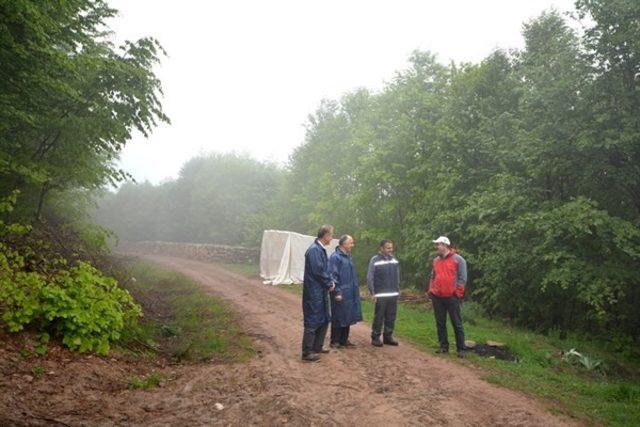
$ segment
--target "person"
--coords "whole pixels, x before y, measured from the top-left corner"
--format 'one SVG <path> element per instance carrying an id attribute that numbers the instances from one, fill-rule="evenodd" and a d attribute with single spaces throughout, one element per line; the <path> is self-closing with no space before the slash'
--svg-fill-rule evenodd
<path id="1" fill-rule="evenodd" d="M 436 353 L 443 354 L 449 353 L 449 346 L 446 319 L 448 313 L 455 332 L 457 353 L 459 357 L 465 357 L 465 345 L 464 332 L 460 308 L 467 280 L 467 270 L 466 261 L 451 246 L 450 240 L 445 236 L 441 236 L 433 241 L 438 255 L 433 261 L 431 274 L 429 282 L 428 291 L 432 301 L 437 330 L 438 339 L 440 348 Z"/>
<path id="2" fill-rule="evenodd" d="M 324 247 L 333 239 L 333 227 L 329 225 L 322 225 L 318 231 L 317 237 L 307 250 L 305 254 L 305 264 L 303 280 L 303 292 L 302 303 L 304 323 L 304 329 L 302 343 L 302 360 L 313 362 L 320 360 L 319 353 L 329 353 L 323 346 L 328 326 L 331 316 L 328 293 L 333 291 L 335 287 L 328 270 L 328 258 Z"/>
<path id="3" fill-rule="evenodd" d="M 357 276 L 351 253 L 355 243 L 353 237 L 348 235 L 342 235 L 339 240 L 339 245 L 329 258 L 329 268 L 332 280 L 335 284 L 335 290 L 331 294 L 331 309 L 332 313 L 331 330 L 331 348 L 348 348 L 356 346 L 349 340 L 350 326 L 362 320 L 362 316 Z"/>
<path id="4" fill-rule="evenodd" d="M 393 337 L 393 333 L 397 310 L 397 304 L 399 292 L 400 275 L 399 270 L 399 262 L 393 256 L 393 242 L 390 240 L 383 240 L 380 244 L 380 248 L 379 253 L 373 256 L 369 263 L 367 278 L 367 282 L 370 293 L 375 297 L 375 304 L 374 319 L 372 325 L 371 341 L 372 345 L 379 347 L 385 344 L 394 346 L 398 346 L 398 341 Z M 380 335 L 384 325 L 383 340 L 380 340 Z"/>

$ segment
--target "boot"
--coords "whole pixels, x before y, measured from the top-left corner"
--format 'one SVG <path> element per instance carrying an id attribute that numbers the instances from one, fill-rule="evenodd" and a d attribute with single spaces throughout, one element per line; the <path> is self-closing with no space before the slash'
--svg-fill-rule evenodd
<path id="1" fill-rule="evenodd" d="M 320 356 L 317 354 L 312 352 L 305 355 L 302 355 L 302 360 L 306 362 L 315 362 L 320 360 Z"/>
<path id="2" fill-rule="evenodd" d="M 385 336 L 383 340 L 383 343 L 387 345 L 398 346 L 399 344 L 399 342 L 391 335 L 387 335 L 389 336 Z"/>

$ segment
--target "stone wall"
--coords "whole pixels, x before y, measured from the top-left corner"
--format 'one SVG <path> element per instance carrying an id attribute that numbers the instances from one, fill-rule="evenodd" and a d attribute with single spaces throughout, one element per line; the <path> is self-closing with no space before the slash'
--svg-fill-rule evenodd
<path id="1" fill-rule="evenodd" d="M 117 252 L 130 253 L 150 254 L 170 256 L 208 262 L 251 263 L 256 265 L 259 261 L 259 249 L 234 246 L 206 244 L 166 242 L 158 241 L 128 242 L 121 241 L 115 249 Z"/>

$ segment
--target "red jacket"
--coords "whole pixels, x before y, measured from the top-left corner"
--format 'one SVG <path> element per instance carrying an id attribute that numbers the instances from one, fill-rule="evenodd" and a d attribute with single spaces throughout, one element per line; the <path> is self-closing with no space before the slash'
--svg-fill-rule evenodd
<path id="1" fill-rule="evenodd" d="M 435 296 L 443 298 L 449 298 L 455 294 L 458 298 L 463 298 L 467 277 L 466 261 L 453 249 L 450 249 L 449 253 L 444 257 L 437 256 L 432 263 L 433 267 L 429 284 L 428 292 Z"/>

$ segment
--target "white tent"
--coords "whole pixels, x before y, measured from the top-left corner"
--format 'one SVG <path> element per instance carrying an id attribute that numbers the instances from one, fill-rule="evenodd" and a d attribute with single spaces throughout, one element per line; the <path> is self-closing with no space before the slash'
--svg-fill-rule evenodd
<path id="1" fill-rule="evenodd" d="M 315 239 L 315 237 L 287 231 L 273 230 L 264 230 L 260 255 L 260 276 L 264 279 L 264 283 L 274 285 L 283 284 L 302 283 L 304 274 L 304 267 L 305 261 L 304 256 L 306 251 Z M 325 249 L 330 254 L 338 244 L 338 239 L 333 239 Z"/>

